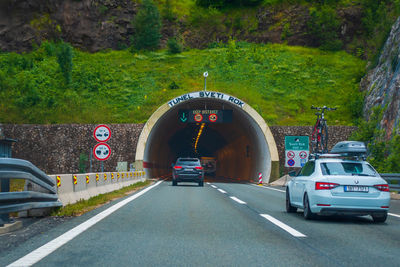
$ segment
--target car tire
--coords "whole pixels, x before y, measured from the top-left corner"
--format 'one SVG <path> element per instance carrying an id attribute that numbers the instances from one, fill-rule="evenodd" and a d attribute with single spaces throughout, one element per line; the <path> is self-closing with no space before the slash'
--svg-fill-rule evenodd
<path id="1" fill-rule="evenodd" d="M 291 203 L 289 193 L 289 189 L 287 186 L 286 191 L 286 209 L 287 213 L 293 213 L 297 212 L 297 208 L 292 206 Z"/>
<path id="2" fill-rule="evenodd" d="M 307 194 L 305 194 L 304 197 L 304 210 L 303 215 L 306 220 L 311 220 L 316 218 L 316 214 L 312 212 L 310 208 L 309 199 Z"/>
<path id="3" fill-rule="evenodd" d="M 377 215 L 372 215 L 373 221 L 376 223 L 384 223 L 386 221 L 387 217 L 387 212 L 385 212 L 385 213 Z"/>
<path id="4" fill-rule="evenodd" d="M 200 181 L 199 184 L 200 187 L 203 187 L 204 186 L 204 182 L 202 181 Z"/>
<path id="5" fill-rule="evenodd" d="M 173 180 L 172 185 L 173 186 L 177 186 L 177 181 Z"/>

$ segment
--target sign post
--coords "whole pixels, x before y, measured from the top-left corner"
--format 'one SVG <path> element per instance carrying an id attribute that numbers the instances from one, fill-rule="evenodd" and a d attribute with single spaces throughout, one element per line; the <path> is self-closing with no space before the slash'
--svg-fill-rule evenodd
<path id="1" fill-rule="evenodd" d="M 285 136 L 285 167 L 303 167 L 308 160 L 309 150 L 309 137 L 307 136 Z"/>

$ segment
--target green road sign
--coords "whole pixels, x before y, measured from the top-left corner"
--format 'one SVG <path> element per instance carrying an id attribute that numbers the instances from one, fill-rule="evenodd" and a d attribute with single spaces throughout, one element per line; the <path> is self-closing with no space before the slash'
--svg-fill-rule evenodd
<path id="1" fill-rule="evenodd" d="M 309 137 L 307 136 L 285 136 L 285 150 L 309 150 Z"/>

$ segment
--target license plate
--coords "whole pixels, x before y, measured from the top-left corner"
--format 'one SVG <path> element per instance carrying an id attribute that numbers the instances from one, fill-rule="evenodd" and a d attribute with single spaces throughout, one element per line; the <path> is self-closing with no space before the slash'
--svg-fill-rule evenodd
<path id="1" fill-rule="evenodd" d="M 369 187 L 367 186 L 345 186 L 344 189 L 345 192 L 369 192 Z"/>

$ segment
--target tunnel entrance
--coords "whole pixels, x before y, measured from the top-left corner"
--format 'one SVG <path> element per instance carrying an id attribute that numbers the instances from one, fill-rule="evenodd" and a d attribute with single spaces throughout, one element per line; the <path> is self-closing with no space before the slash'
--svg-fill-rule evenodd
<path id="1" fill-rule="evenodd" d="M 161 106 L 150 118 L 145 125 L 139 138 L 136 154 L 136 166 L 142 165 L 148 178 L 160 177 L 171 173 L 171 164 L 175 162 L 177 157 L 208 157 L 215 158 L 216 162 L 215 179 L 232 179 L 238 181 L 258 181 L 258 173 L 262 173 L 264 183 L 276 180 L 279 174 L 279 162 L 276 144 L 268 126 L 259 114 L 247 104 L 239 99 L 222 93 L 201 91 L 189 93 L 176 98 Z M 190 116 L 198 113 L 203 115 L 195 118 Z M 215 114 L 219 114 L 218 120 Z"/>

